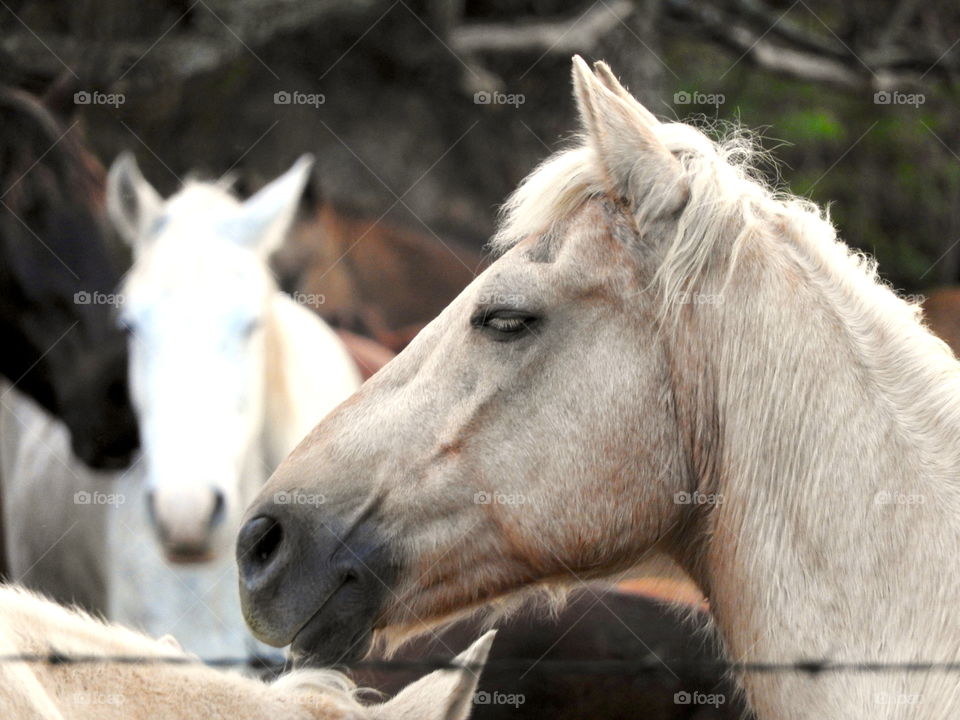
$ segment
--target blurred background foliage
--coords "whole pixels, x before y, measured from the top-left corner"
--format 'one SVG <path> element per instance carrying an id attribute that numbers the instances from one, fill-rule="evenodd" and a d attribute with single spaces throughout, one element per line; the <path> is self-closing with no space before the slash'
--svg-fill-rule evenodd
<path id="1" fill-rule="evenodd" d="M 569 140 L 576 128 L 568 78 L 571 53 L 607 60 L 630 88 L 660 117 L 732 122 L 756 131 L 778 162 L 764 170 L 784 188 L 828 206 L 844 240 L 878 257 L 882 273 L 896 286 L 911 292 L 957 281 L 960 270 L 960 138 L 956 80 L 960 75 L 960 5 L 946 0 L 857 0 L 840 4 L 821 0 L 601 0 L 581 2 L 546 0 L 49 0 L 40 2 L 6 1 L 0 9 L 0 80 L 42 94 L 55 85 L 75 91 L 123 93 L 123 104 L 63 104 L 104 164 L 126 147 L 135 151 L 150 180 L 169 193 L 189 172 L 217 175 L 231 168 L 249 188 L 278 173 L 304 150 L 317 154 L 324 198 L 359 213 L 480 246 L 494 227 L 497 205 L 536 163 Z M 277 105 L 275 92 L 323 94 L 322 105 Z M 523 98 L 519 102 L 476 102 L 483 92 Z"/>

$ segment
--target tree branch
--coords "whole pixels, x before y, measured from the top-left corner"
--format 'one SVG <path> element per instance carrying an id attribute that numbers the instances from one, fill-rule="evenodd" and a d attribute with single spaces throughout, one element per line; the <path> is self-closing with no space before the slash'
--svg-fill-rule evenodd
<path id="1" fill-rule="evenodd" d="M 925 86 L 924 76 L 931 71 L 945 77 L 949 70 L 942 58 L 925 57 L 892 51 L 888 48 L 856 56 L 850 51 L 821 48 L 821 41 L 794 29 L 774 31 L 767 27 L 761 34 L 738 17 L 725 14 L 709 4 L 683 0 L 664 0 L 664 20 L 673 24 L 675 33 L 689 35 L 691 24 L 713 42 L 732 51 L 743 61 L 765 70 L 801 80 L 815 82 L 850 90 L 903 90 Z"/>

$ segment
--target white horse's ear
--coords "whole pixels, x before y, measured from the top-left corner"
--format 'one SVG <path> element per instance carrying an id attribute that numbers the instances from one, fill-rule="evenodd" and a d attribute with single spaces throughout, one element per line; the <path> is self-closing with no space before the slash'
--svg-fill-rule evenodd
<path id="1" fill-rule="evenodd" d="M 163 199 L 143 176 L 132 153 L 124 151 L 113 163 L 107 176 L 106 193 L 106 204 L 108 215 L 119 233 L 128 244 L 136 250 L 146 238 L 147 230 L 162 213 Z"/>
<path id="2" fill-rule="evenodd" d="M 476 641 L 465 651 L 456 657 L 453 662 L 471 668 L 467 670 L 438 670 L 409 685 L 390 701 L 370 708 L 372 720 L 466 720 L 471 711 L 481 669 L 487 658 L 496 632 L 489 631 Z"/>
<path id="3" fill-rule="evenodd" d="M 255 250 L 266 257 L 280 246 L 296 215 L 301 195 L 309 177 L 314 160 L 312 155 L 306 154 L 298 159 L 288 171 L 265 186 L 243 203 L 237 215 L 226 222 L 223 228 L 224 234 L 239 245 Z"/>
<path id="4" fill-rule="evenodd" d="M 596 153 L 600 168 L 607 180 L 610 192 L 650 218 L 674 213 L 684 205 L 688 197 L 688 188 L 679 162 L 657 137 L 656 130 L 659 123 L 653 115 L 628 94 L 605 64 L 598 67 L 596 76 L 580 56 L 573 56 L 573 78 L 574 92 L 584 133 Z"/>

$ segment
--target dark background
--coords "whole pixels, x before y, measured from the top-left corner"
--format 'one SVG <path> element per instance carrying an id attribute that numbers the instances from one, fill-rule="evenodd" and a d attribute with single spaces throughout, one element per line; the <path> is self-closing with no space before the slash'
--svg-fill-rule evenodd
<path id="1" fill-rule="evenodd" d="M 757 131 L 778 162 L 763 169 L 786 189 L 828 205 L 845 241 L 878 256 L 882 273 L 898 287 L 912 292 L 957 281 L 960 270 L 960 115 L 956 103 L 960 61 L 960 4 L 943 0 L 766 1 L 600 0 L 596 2 L 391 0 L 49 0 L 41 3 L 6 0 L 0 4 L 0 81 L 40 93 L 56 82 L 82 92 L 123 93 L 123 104 L 77 104 L 63 109 L 80 120 L 70 131 L 81 133 L 106 165 L 124 148 L 134 150 L 148 179 L 169 194 L 189 172 L 218 176 L 231 167 L 250 188 L 283 171 L 303 151 L 317 154 L 323 193 L 339 205 L 427 233 L 481 246 L 494 226 L 497 206 L 528 172 L 576 130 L 569 80 L 570 54 L 607 60 L 629 88 L 662 117 L 696 118 L 722 132 L 726 120 Z M 277 91 L 324 95 L 319 107 L 274 104 Z M 477 91 L 523 95 L 522 105 L 475 103 Z M 723 102 L 682 103 L 682 94 L 723 95 Z"/>

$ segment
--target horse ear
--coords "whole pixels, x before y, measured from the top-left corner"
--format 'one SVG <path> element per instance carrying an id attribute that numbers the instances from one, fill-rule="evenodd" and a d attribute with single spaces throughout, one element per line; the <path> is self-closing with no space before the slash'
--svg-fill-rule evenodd
<path id="1" fill-rule="evenodd" d="M 227 221 L 223 231 L 239 245 L 251 248 L 266 256 L 278 248 L 283 241 L 296 215 L 304 188 L 309 178 L 314 161 L 313 156 L 306 153 L 298 159 L 288 171 L 262 188 L 242 204 L 239 214 Z"/>
<path id="2" fill-rule="evenodd" d="M 479 679 L 480 669 L 486 662 L 496 631 L 489 631 L 472 644 L 468 649 L 456 657 L 453 662 L 471 668 L 466 670 L 438 670 L 409 685 L 390 701 L 371 708 L 371 719 L 376 720 L 466 720 L 472 709 L 474 697 Z"/>
<path id="3" fill-rule="evenodd" d="M 599 65 L 596 76 L 580 56 L 573 56 L 573 78 L 574 92 L 584 133 L 594 150 L 610 191 L 619 199 L 624 199 L 636 211 L 642 211 L 649 218 L 671 214 L 680 209 L 687 200 L 688 191 L 680 163 L 660 140 L 655 132 L 660 122 L 622 87 L 605 64 Z"/>
<path id="4" fill-rule="evenodd" d="M 143 176 L 132 153 L 124 152 L 114 161 L 107 176 L 106 203 L 108 214 L 119 233 L 134 250 L 144 241 L 147 229 L 161 215 L 163 202 L 162 198 Z"/>
<path id="5" fill-rule="evenodd" d="M 641 118 L 648 126 L 654 127 L 660 124 L 657 118 L 632 95 L 619 81 L 608 64 L 602 61 L 596 61 L 593 66 L 595 75 L 603 84 L 608 89 L 633 107 Z"/>

